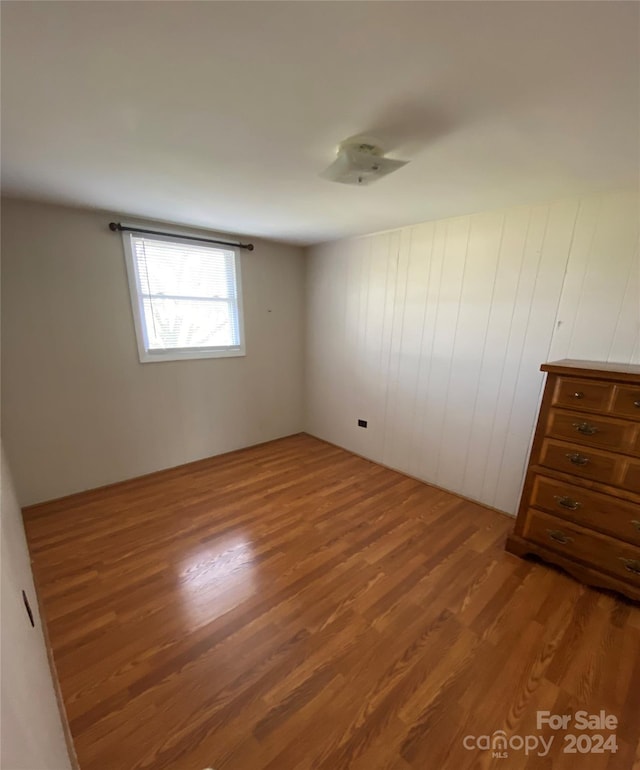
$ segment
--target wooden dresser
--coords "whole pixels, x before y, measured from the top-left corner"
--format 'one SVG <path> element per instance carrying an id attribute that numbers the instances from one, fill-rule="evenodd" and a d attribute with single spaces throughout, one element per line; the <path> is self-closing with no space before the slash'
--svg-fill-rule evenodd
<path id="1" fill-rule="evenodd" d="M 640 365 L 608 364 L 584 361 L 564 360 L 541 365 L 541 370 L 548 373 L 514 533 L 507 540 L 506 550 L 518 555 L 534 554 L 563 568 L 579 580 L 592 585 L 616 590 L 635 600 L 640 600 Z"/>

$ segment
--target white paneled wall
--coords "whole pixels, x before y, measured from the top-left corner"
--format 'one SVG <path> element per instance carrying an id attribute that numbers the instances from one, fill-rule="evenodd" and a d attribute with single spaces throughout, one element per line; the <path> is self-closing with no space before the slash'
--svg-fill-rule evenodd
<path id="1" fill-rule="evenodd" d="M 610 196 L 582 201 L 578 217 L 558 317 L 559 324 L 552 341 L 551 354 L 553 358 L 582 358 L 605 361 L 640 361 L 640 260 L 638 246 L 638 198 L 629 196 Z"/>
<path id="2" fill-rule="evenodd" d="M 543 361 L 565 357 L 640 363 L 640 269 L 638 253 L 638 195 L 624 192 L 599 197 L 509 209 L 429 223 L 311 248 L 308 267 L 307 380 L 307 432 L 387 465 L 510 513 L 516 508 L 543 382 L 539 367 Z M 368 429 L 357 428 L 357 418 L 368 419 Z"/>

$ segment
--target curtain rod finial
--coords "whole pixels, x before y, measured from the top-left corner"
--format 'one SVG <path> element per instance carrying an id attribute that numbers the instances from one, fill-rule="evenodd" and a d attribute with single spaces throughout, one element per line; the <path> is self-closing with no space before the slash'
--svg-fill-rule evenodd
<path id="1" fill-rule="evenodd" d="M 114 222 L 110 222 L 109 224 L 109 228 L 110 230 L 115 232 L 115 231 L 119 230 L 120 227 L 118 223 Z"/>

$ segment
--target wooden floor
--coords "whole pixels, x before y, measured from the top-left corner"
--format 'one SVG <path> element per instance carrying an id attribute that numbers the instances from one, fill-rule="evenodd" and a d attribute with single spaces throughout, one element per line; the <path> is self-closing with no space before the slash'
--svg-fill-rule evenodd
<path id="1" fill-rule="evenodd" d="M 564 574 L 505 553 L 502 546 L 514 520 L 376 465 L 308 436 L 300 435 L 25 511 L 28 539 L 68 716 L 82 770 L 201 770 L 207 766 L 219 770 L 462 770 L 466 768 L 627 769 L 640 766 L 637 750 L 640 725 L 640 609 L 613 596 L 585 588 Z M 618 717 L 617 754 L 564 754 L 563 732 L 536 731 L 536 709 L 561 714 L 604 709 Z M 507 759 L 492 759 L 490 751 L 463 747 L 465 736 L 491 735 L 500 729 L 511 735 L 557 736 L 546 758 L 511 750 Z"/>

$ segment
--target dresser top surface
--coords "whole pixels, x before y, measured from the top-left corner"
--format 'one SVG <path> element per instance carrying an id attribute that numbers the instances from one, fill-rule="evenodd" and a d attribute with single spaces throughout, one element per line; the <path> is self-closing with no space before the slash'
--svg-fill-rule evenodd
<path id="1" fill-rule="evenodd" d="M 548 362 L 541 365 L 541 370 L 549 373 L 587 377 L 594 379 L 640 383 L 640 364 L 633 364 L 602 362 L 571 359 L 564 359 L 556 361 Z"/>

